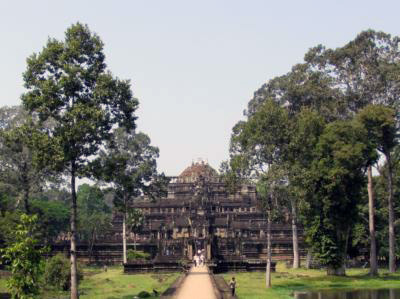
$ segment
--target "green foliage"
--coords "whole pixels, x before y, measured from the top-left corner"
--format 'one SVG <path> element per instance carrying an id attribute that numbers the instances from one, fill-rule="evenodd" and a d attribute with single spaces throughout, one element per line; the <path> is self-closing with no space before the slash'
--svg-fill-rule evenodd
<path id="1" fill-rule="evenodd" d="M 360 33 L 355 39 L 344 46 L 333 50 L 320 45 L 310 50 L 305 56 L 305 63 L 295 65 L 289 73 L 272 79 L 255 92 L 246 112 L 247 120 L 238 122 L 233 129 L 231 140 L 230 161 L 223 165 L 224 178 L 229 182 L 240 182 L 240 176 L 252 177 L 259 182 L 258 191 L 261 196 L 273 203 L 270 197 L 273 189 L 268 177 L 279 168 L 281 180 L 287 182 L 287 197 L 293 209 L 300 204 L 302 214 L 309 243 L 318 250 L 321 258 L 325 263 L 337 266 L 342 263 L 348 234 L 352 236 L 354 244 L 365 244 L 365 230 L 359 224 L 352 234 L 348 231 L 364 214 L 360 212 L 361 185 L 364 181 L 363 167 L 373 164 L 379 159 L 375 149 L 383 152 L 389 162 L 386 177 L 390 180 L 391 172 L 390 154 L 397 142 L 396 115 L 399 111 L 398 98 L 400 91 L 398 82 L 399 74 L 399 38 L 380 32 L 369 30 Z M 358 111 L 357 123 L 351 121 Z M 246 163 L 233 163 L 235 159 Z M 238 172 L 234 165 L 243 168 Z M 390 200 L 392 191 L 388 190 Z M 263 196 L 263 191 L 269 195 Z M 279 186 L 275 181 L 274 187 Z"/>
<path id="2" fill-rule="evenodd" d="M 256 184 L 256 189 L 258 194 L 261 201 L 262 210 L 266 212 L 271 222 L 276 221 L 283 221 L 284 214 L 288 212 L 287 207 L 288 203 L 286 202 L 289 196 L 288 193 L 288 187 L 285 177 L 283 169 L 276 165 L 272 165 L 267 172 L 260 176 Z"/>
<path id="3" fill-rule="evenodd" d="M 388 229 L 388 217 L 387 196 L 388 192 L 387 183 L 387 165 L 385 164 L 379 168 L 380 171 L 379 176 L 374 177 L 374 181 L 376 200 L 376 222 L 376 236 L 377 240 L 378 256 L 383 257 L 387 260 L 389 259 Z M 398 220 L 400 217 L 400 164 L 397 162 L 394 166 L 394 173 L 393 178 L 395 190 L 394 197 L 395 226 L 395 231 L 400 232 L 400 221 Z M 400 258 L 400 234 L 396 234 L 395 244 L 396 242 L 395 251 L 396 258 Z M 365 223 L 366 229 L 369 227 Z"/>
<path id="4" fill-rule="evenodd" d="M 16 204 L 16 198 L 8 186 L 0 183 L 0 215 L 4 216 L 4 214 L 8 211 L 9 211 L 13 210 Z"/>
<path id="5" fill-rule="evenodd" d="M 383 32 L 379 32 L 371 30 L 366 30 L 357 35 L 355 39 L 343 46 L 335 49 L 328 49 L 321 45 L 312 48 L 305 56 L 305 60 L 313 73 L 321 73 L 329 79 L 329 85 L 330 89 L 336 89 L 338 93 L 336 97 L 345 103 L 345 109 L 341 115 L 351 115 L 357 112 L 368 104 L 380 104 L 394 108 L 398 111 L 398 96 L 399 92 L 398 77 L 399 73 L 398 60 L 400 56 L 399 45 L 399 39 Z"/>
<path id="6" fill-rule="evenodd" d="M 1 215 L 0 220 L 0 240 L 5 241 L 6 244 L 13 241 L 14 240 L 15 228 L 20 221 L 21 214 L 20 211 L 14 211 L 10 210 L 12 211 L 6 211 Z"/>
<path id="7" fill-rule="evenodd" d="M 24 208 L 26 213 L 30 213 L 30 205 L 29 200 L 31 196 L 32 192 L 39 192 L 44 183 L 52 178 L 52 172 L 47 168 L 43 166 L 43 159 L 48 159 L 53 151 L 53 147 L 50 142 L 48 136 L 40 131 L 35 123 L 29 117 L 25 116 L 23 123 L 18 126 L 13 126 L 9 125 L 6 129 L 0 130 L 0 142 L 2 146 L 0 148 L 0 180 L 4 185 L 8 185 L 10 189 L 14 189 L 12 192 L 23 199 Z M 45 155 L 40 155 L 40 149 L 47 151 Z"/>
<path id="8" fill-rule="evenodd" d="M 397 139 L 398 135 L 396 124 L 396 119 L 395 110 L 389 107 L 381 105 L 374 105 L 370 104 L 361 110 L 357 115 L 357 120 L 364 126 L 367 131 L 369 141 L 374 144 L 372 145 L 381 152 L 386 154 L 390 152 L 398 143 Z"/>
<path id="9" fill-rule="evenodd" d="M 27 111 L 24 110 L 22 106 L 3 106 L 5 107 L 0 107 L 0 129 L 6 130 L 15 127 L 22 125 L 26 122 L 28 115 Z"/>
<path id="10" fill-rule="evenodd" d="M 143 226 L 144 222 L 144 216 L 141 210 L 136 208 L 134 209 L 129 209 L 128 211 L 128 215 L 126 221 L 127 228 L 131 231 L 135 233 L 139 233 Z"/>
<path id="11" fill-rule="evenodd" d="M 264 166 L 282 161 L 283 156 L 289 142 L 289 120 L 287 110 L 281 107 L 276 103 L 271 100 L 266 100 L 259 108 L 257 112 L 249 118 L 247 122 L 242 122 L 235 126 L 231 141 L 231 152 L 241 154 L 245 154 L 249 160 L 248 165 L 252 168 L 261 172 L 265 170 Z M 247 165 L 242 162 L 242 164 Z"/>
<path id="12" fill-rule="evenodd" d="M 145 252 L 129 249 L 127 252 L 127 257 L 128 261 L 143 260 L 149 260 L 150 258 L 150 254 Z"/>
<path id="13" fill-rule="evenodd" d="M 27 60 L 27 68 L 23 75 L 24 84 L 26 91 L 21 97 L 24 107 L 32 114 L 38 117 L 41 123 L 52 122 L 49 128 L 40 127 L 53 149 L 49 158 L 49 149 L 40 146 L 37 150 L 39 160 L 43 162 L 41 167 L 46 167 L 60 173 L 69 175 L 71 190 L 71 243 L 74 244 L 76 239 L 76 221 L 77 217 L 76 192 L 76 176 L 90 176 L 88 164 L 111 137 L 115 128 L 120 127 L 132 131 L 135 127 L 135 112 L 138 106 L 138 102 L 132 95 L 129 81 L 125 81 L 114 78 L 110 72 L 106 70 L 105 57 L 103 50 L 103 43 L 100 38 L 89 30 L 88 26 L 77 23 L 69 27 L 65 33 L 65 38 L 62 42 L 50 37 L 41 52 L 31 55 Z M 71 278 L 71 298 L 77 298 L 78 294 L 76 277 Z M 71 252 L 71 273 L 75 273 L 76 267 L 76 252 Z"/>
<path id="14" fill-rule="evenodd" d="M 60 253 L 48 259 L 46 262 L 44 274 L 44 280 L 47 285 L 55 288 L 58 290 L 63 290 L 65 291 L 70 289 L 71 274 L 70 263 L 69 259 L 64 256 L 64 255 Z M 83 273 L 78 266 L 78 284 L 83 278 Z"/>
<path id="15" fill-rule="evenodd" d="M 114 203 L 116 207 L 125 212 L 127 208 L 127 202 L 132 199 L 142 195 L 152 193 L 152 183 L 157 180 L 156 160 L 159 156 L 159 152 L 158 148 L 150 145 L 150 139 L 145 133 L 136 133 L 134 130 L 127 132 L 121 129 L 116 129 L 113 139 L 108 145 L 107 150 L 100 153 L 100 158 L 93 163 L 93 167 L 97 177 L 107 182 L 112 182 L 116 195 Z M 160 193 L 165 193 L 166 185 L 166 181 L 163 188 L 159 189 Z"/>
<path id="16" fill-rule="evenodd" d="M 79 186 L 77 194 L 78 212 L 78 230 L 81 240 L 88 241 L 92 244 L 100 234 L 108 229 L 111 225 L 112 212 L 110 207 L 106 204 L 103 191 L 96 186 L 91 186 L 87 184 L 83 184 Z"/>
<path id="17" fill-rule="evenodd" d="M 343 264 L 346 253 L 346 242 L 350 230 L 356 222 L 358 210 L 356 205 L 361 199 L 361 190 L 366 185 L 363 170 L 369 158 L 369 154 L 373 151 L 365 141 L 365 134 L 361 127 L 353 122 L 338 121 L 327 125 L 319 139 L 314 150 L 314 159 L 305 173 L 304 185 L 306 189 L 305 199 L 301 206 L 306 233 L 308 240 L 312 245 L 314 252 L 323 263 L 334 268 L 338 268 Z"/>
<path id="18" fill-rule="evenodd" d="M 239 187 L 244 183 L 250 183 L 249 176 L 250 178 L 250 173 L 248 165 L 249 161 L 245 153 L 240 153 L 242 154 L 231 155 L 231 159 L 228 161 L 223 161 L 220 166 L 219 172 L 222 180 L 227 187 L 228 192 L 233 193 L 237 192 Z"/>
<path id="19" fill-rule="evenodd" d="M 42 52 L 31 55 L 27 60 L 27 69 L 23 75 L 24 80 L 27 91 L 22 97 L 22 102 L 28 111 L 37 113 L 41 121 L 54 120 L 53 125 L 48 132 L 54 144 L 58 145 L 60 151 L 58 156 L 46 161 L 61 171 L 73 162 L 76 167 L 75 171 L 83 171 L 82 167 L 87 161 L 88 157 L 98 152 L 100 146 L 104 140 L 109 139 L 114 125 L 119 125 L 131 129 L 135 127 L 135 118 L 134 113 L 138 105 L 138 101 L 132 97 L 129 81 L 123 81 L 113 78 L 110 72 L 106 71 L 105 57 L 103 51 L 103 43 L 97 35 L 91 32 L 87 26 L 77 23 L 67 29 L 64 41 L 49 39 Z"/>
<path id="20" fill-rule="evenodd" d="M 44 253 L 44 249 L 37 249 L 38 241 L 36 237 L 37 229 L 37 215 L 29 216 L 25 214 L 20 215 L 20 220 L 13 233 L 13 241 L 5 249 L 1 250 L 2 256 L 2 260 L 8 264 L 11 272 L 11 276 L 7 283 L 8 288 L 14 297 L 22 299 L 27 298 L 31 298 L 39 293 L 39 280 L 43 270 L 42 263 L 42 254 Z"/>
<path id="21" fill-rule="evenodd" d="M 41 236 L 45 242 L 50 243 L 56 238 L 58 237 L 60 233 L 69 231 L 69 223 L 70 215 L 69 208 L 65 202 L 57 200 L 35 199 L 32 202 L 32 212 L 38 215 L 38 223 L 40 230 Z"/>

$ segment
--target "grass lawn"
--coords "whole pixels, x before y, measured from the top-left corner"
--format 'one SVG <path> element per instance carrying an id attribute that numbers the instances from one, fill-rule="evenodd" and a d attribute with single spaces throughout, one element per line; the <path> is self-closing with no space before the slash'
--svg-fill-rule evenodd
<path id="1" fill-rule="evenodd" d="M 0 293 L 5 292 L 7 291 L 6 286 L 6 278 L 4 278 L 0 273 Z"/>
<path id="2" fill-rule="evenodd" d="M 353 289 L 396 288 L 400 288 L 400 273 L 389 274 L 387 270 L 381 269 L 379 277 L 374 278 L 368 277 L 368 269 L 348 269 L 346 273 L 346 277 L 327 276 L 325 270 L 288 269 L 282 264 L 277 264 L 277 272 L 272 274 L 272 288 L 268 289 L 265 288 L 265 273 L 259 272 L 237 273 L 228 273 L 223 275 L 227 283 L 234 275 L 238 283 L 237 292 L 238 298 L 245 299 L 257 299 L 261 298 L 282 299 L 292 298 L 293 291 L 332 289 Z"/>
<path id="3" fill-rule="evenodd" d="M 180 274 L 180 273 L 161 274 L 151 273 L 145 274 L 125 275 L 121 266 L 116 267 L 110 267 L 107 272 L 103 272 L 100 268 L 84 268 L 84 278 L 80 284 L 79 289 L 81 299 L 125 299 L 123 298 L 130 299 L 142 291 L 146 291 L 153 295 L 153 289 L 155 289 L 161 293 L 167 289 Z M 43 293 L 38 297 L 43 298 L 68 298 L 69 292 L 57 292 L 50 290 L 43 290 Z M 5 278 L 2 276 L 0 280 L 0 292 L 7 292 L 5 284 Z M 152 299 L 157 297 L 148 297 Z"/>

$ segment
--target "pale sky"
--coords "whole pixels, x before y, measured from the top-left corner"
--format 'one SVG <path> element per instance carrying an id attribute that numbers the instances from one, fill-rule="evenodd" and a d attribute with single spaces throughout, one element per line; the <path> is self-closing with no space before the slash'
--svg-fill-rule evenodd
<path id="1" fill-rule="evenodd" d="M 91 30 L 99 35 L 105 44 L 106 62 L 112 73 L 122 79 L 131 79 L 133 92 L 140 102 L 140 107 L 137 112 L 139 129 L 149 135 L 153 144 L 160 148 L 159 170 L 169 175 L 178 175 L 197 158 L 207 159 L 214 168 L 218 169 L 220 162 L 228 158 L 229 139 L 233 125 L 242 118 L 242 113 L 255 90 L 270 79 L 288 72 L 293 65 L 302 61 L 304 55 L 309 48 L 320 44 L 335 48 L 343 45 L 354 38 L 360 31 L 368 29 L 381 30 L 394 35 L 399 35 L 400 25 L 398 14 L 400 10 L 400 2 L 380 0 L 316 1 L 269 1 L 203 0 L 199 1 L 149 0 L 103 1 L 96 0 L 40 1 L 12 1 L 0 0 L 0 83 L 0 105 L 20 105 L 20 95 L 24 92 L 21 75 L 26 67 L 26 58 L 34 52 L 40 51 L 49 37 L 63 39 L 66 28 L 77 21 L 87 24 Z"/>

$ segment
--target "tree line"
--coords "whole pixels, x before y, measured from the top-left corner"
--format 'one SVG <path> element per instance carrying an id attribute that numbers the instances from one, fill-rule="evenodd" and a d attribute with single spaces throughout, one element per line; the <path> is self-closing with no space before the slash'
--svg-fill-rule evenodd
<path id="1" fill-rule="evenodd" d="M 285 204 L 291 216 L 293 236 L 293 268 L 299 267 L 300 260 L 297 232 L 299 223 L 304 229 L 305 243 L 309 252 L 327 267 L 327 274 L 345 275 L 345 263 L 349 255 L 359 255 L 363 249 L 368 249 L 371 275 L 377 275 L 377 257 L 386 259 L 390 273 L 395 271 L 399 239 L 395 234 L 399 204 L 398 195 L 399 148 L 398 143 L 400 79 L 400 63 L 399 38 L 385 33 L 369 30 L 360 33 L 354 40 L 339 48 L 329 49 L 321 45 L 311 48 L 305 55 L 303 62 L 294 66 L 287 74 L 271 79 L 254 93 L 245 112 L 245 120 L 239 122 L 233 127 L 230 144 L 230 159 L 222 164 L 221 169 L 227 183 L 234 187 L 239 181 L 250 180 L 256 183 L 268 223 L 279 217 L 277 206 Z M 268 266 L 271 261 L 271 231 L 267 233 L 268 247 Z M 266 286 L 271 286 L 270 274 L 267 267 Z"/>

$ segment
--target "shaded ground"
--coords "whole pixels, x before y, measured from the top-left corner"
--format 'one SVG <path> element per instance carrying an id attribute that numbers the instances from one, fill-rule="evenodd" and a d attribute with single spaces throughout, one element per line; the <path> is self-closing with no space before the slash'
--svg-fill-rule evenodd
<path id="1" fill-rule="evenodd" d="M 216 299 L 213 288 L 212 282 L 206 266 L 199 266 L 197 267 L 192 267 L 181 288 L 177 295 L 177 299 Z"/>

